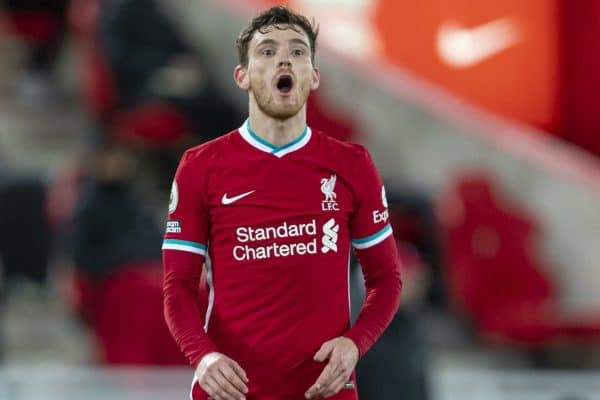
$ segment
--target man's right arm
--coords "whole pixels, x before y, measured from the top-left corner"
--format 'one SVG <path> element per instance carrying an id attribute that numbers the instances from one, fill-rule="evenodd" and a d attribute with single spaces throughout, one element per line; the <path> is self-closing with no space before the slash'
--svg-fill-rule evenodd
<path id="1" fill-rule="evenodd" d="M 204 260 L 204 256 L 184 251 L 165 249 L 163 253 L 163 260 L 165 269 L 163 290 L 164 294 L 164 313 L 167 324 L 175 340 L 196 370 L 196 375 L 201 388 L 208 394 L 217 398 L 223 398 L 244 399 L 243 394 L 248 392 L 247 384 L 248 379 L 244 370 L 235 361 L 220 353 L 201 327 L 202 316 L 203 312 L 198 301 L 198 286 L 200 279 L 201 266 Z"/>
<path id="2" fill-rule="evenodd" d="M 207 353 L 216 351 L 216 347 L 203 330 L 204 314 L 206 310 L 200 310 L 198 291 L 202 266 L 207 252 L 208 234 L 208 210 L 206 198 L 205 181 L 206 172 L 199 161 L 197 152 L 189 151 L 184 154 L 177 169 L 171 190 L 166 231 L 162 247 L 164 275 L 163 282 L 164 313 L 167 324 L 175 340 L 193 366 L 197 366 L 201 358 Z"/>
<path id="3" fill-rule="evenodd" d="M 248 380 L 244 371 L 235 361 L 220 353 L 203 329 L 205 307 L 200 305 L 199 296 L 199 286 L 202 267 L 207 252 L 209 216 L 206 195 L 206 172 L 198 161 L 197 153 L 186 152 L 179 165 L 172 188 L 166 233 L 162 248 L 163 252 L 164 277 L 163 288 L 165 320 L 175 340 L 196 370 L 196 376 L 201 387 L 210 397 L 224 399 L 243 399 L 248 390 L 246 384 Z"/>
<path id="4" fill-rule="evenodd" d="M 199 254 L 179 250 L 165 249 L 163 253 L 164 276 L 163 289 L 165 319 L 173 337 L 192 365 L 196 367 L 203 356 L 211 352 L 216 352 L 217 348 L 208 337 L 202 328 L 205 310 L 201 310 L 198 298 L 198 290 L 202 265 L 204 261 L 204 256 Z"/>

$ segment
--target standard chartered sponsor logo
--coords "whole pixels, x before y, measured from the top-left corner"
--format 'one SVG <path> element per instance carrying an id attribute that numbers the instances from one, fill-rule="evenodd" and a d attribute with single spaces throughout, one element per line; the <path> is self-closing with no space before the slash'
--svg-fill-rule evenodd
<path id="1" fill-rule="evenodd" d="M 284 222 L 280 225 L 256 228 L 251 226 L 239 227 L 235 231 L 238 244 L 233 247 L 233 258 L 237 261 L 244 261 L 261 260 L 276 257 L 285 257 L 297 255 L 317 254 L 318 250 L 317 231 L 317 223 L 314 219 L 307 223 L 291 224 Z M 323 235 L 321 239 L 321 252 L 326 253 L 332 251 L 337 252 L 337 245 L 339 226 L 332 217 L 322 226 Z M 287 243 L 279 243 L 278 239 L 298 238 L 297 242 Z M 254 245 L 254 242 L 268 242 L 268 244 Z"/>
<path id="2" fill-rule="evenodd" d="M 303 224 L 289 224 L 284 221 L 281 225 L 262 228 L 244 227 L 240 227 L 236 229 L 237 240 L 243 243 L 264 240 L 311 235 L 316 235 L 316 221 L 312 220 L 311 222 Z"/>
<path id="3" fill-rule="evenodd" d="M 335 220 L 332 218 L 326 222 L 323 227 L 322 247 L 321 250 L 325 254 L 331 251 L 337 252 L 337 245 L 339 228 L 339 224 L 336 224 Z"/>

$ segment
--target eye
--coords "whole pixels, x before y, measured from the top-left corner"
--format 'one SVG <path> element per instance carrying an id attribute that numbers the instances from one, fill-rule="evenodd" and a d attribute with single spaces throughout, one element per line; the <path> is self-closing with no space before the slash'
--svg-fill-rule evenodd
<path id="1" fill-rule="evenodd" d="M 293 55 L 298 56 L 303 56 L 305 53 L 306 52 L 302 49 L 294 49 L 292 52 Z"/>
<path id="2" fill-rule="evenodd" d="M 273 56 L 275 53 L 273 49 L 270 48 L 266 48 L 262 50 L 262 54 L 265 56 Z"/>

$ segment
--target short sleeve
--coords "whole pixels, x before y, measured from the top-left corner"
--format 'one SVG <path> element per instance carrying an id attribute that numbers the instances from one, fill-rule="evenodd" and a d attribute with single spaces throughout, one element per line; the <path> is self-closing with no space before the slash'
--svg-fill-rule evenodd
<path id="1" fill-rule="evenodd" d="M 162 249 L 184 251 L 202 255 L 206 255 L 208 239 L 208 216 L 206 200 L 206 195 L 204 189 L 205 172 L 199 162 L 187 152 L 180 162 L 173 182 L 170 195 L 166 228 Z"/>
<path id="2" fill-rule="evenodd" d="M 392 234 L 392 230 L 389 220 L 388 204 L 382 180 L 367 150 L 361 147 L 357 162 L 354 177 L 355 196 L 357 197 L 355 209 L 351 221 L 351 233 L 353 246 L 357 249 L 365 249 L 376 245 Z"/>

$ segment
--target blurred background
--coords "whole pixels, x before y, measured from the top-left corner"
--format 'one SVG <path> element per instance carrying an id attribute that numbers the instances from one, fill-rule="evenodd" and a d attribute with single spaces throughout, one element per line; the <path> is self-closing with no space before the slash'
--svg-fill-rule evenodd
<path id="1" fill-rule="evenodd" d="M 402 304 L 388 331 L 357 367 L 361 399 L 446 400 L 583 400 L 600 399 L 600 190 L 600 40 L 600 3 L 596 0 L 422 0 L 290 0 L 284 3 L 321 23 L 317 64 L 321 68 L 322 87 L 309 98 L 308 123 L 341 139 L 366 144 L 384 177 L 405 281 Z M 233 83 L 232 72 L 236 64 L 235 37 L 261 9 L 281 1 L 255 0 L 0 0 L 0 399 L 146 399 L 187 398 L 193 372 L 170 337 L 162 317 L 160 248 L 172 175 L 183 150 L 238 127 L 246 117 L 247 98 Z M 356 262 L 351 271 L 353 312 L 359 309 L 364 289 Z"/>

